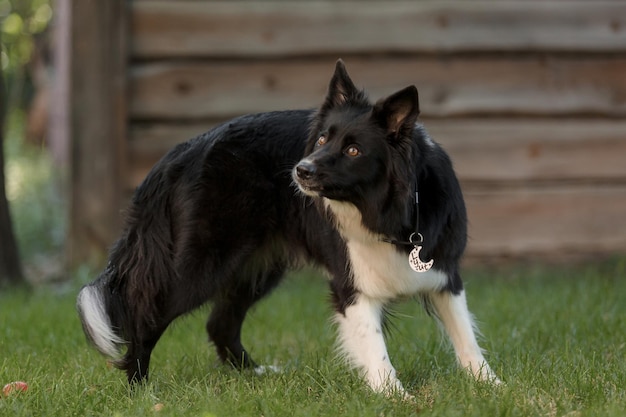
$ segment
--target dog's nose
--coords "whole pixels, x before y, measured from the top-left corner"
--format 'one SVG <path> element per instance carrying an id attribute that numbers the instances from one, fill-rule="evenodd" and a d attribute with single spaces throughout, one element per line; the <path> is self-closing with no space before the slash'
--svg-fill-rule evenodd
<path id="1" fill-rule="evenodd" d="M 316 168 L 314 164 L 308 161 L 302 161 L 297 164 L 296 169 L 296 173 L 297 177 L 304 180 L 309 179 L 315 174 L 316 170 Z"/>

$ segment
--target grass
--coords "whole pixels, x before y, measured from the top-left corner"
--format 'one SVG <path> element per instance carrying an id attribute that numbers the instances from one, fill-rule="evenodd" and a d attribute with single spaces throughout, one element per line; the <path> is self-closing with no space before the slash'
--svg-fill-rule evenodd
<path id="1" fill-rule="evenodd" d="M 330 415 L 367 416 L 622 416 L 626 407 L 626 296 L 626 260 L 620 258 L 611 262 L 576 268 L 529 267 L 476 271 L 467 274 L 468 303 L 481 324 L 489 361 L 506 385 L 497 388 L 472 381 L 456 368 L 450 348 L 442 340 L 438 329 L 415 302 L 404 302 L 395 306 L 396 318 L 388 341 L 391 357 L 407 389 L 417 397 L 412 403 L 371 393 L 355 373 L 347 370 L 333 351 L 334 335 L 324 280 L 311 272 L 297 274 L 253 310 L 244 327 L 244 342 L 258 362 L 280 366 L 283 372 L 258 376 L 250 372 L 240 373 L 218 364 L 215 354 L 207 345 L 204 327 L 208 307 L 179 320 L 166 333 L 153 353 L 151 383 L 131 393 L 121 372 L 108 368 L 104 359 L 87 347 L 73 306 L 77 287 L 93 275 L 82 270 L 70 285 L 41 288 L 32 293 L 14 292 L 0 294 L 0 351 L 0 383 L 24 379 L 30 386 L 27 392 L 0 399 L 0 416 L 71 416 L 326 416 Z"/>

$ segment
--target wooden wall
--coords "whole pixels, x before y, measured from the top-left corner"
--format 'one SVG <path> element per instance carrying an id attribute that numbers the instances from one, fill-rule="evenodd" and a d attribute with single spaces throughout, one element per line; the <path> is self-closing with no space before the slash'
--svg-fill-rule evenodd
<path id="1" fill-rule="evenodd" d="M 116 148 L 119 186 L 125 191 L 119 200 L 99 200 L 101 206 L 116 214 L 120 204 L 166 150 L 224 120 L 244 113 L 316 106 L 322 101 L 336 58 L 343 58 L 354 81 L 375 99 L 414 83 L 420 92 L 421 118 L 431 133 L 450 152 L 463 185 L 469 209 L 471 239 L 467 254 L 473 258 L 590 256 L 626 251 L 626 3 L 610 1 L 370 1 L 290 1 L 114 0 L 128 9 L 120 20 L 124 42 L 119 51 L 127 56 L 124 84 L 124 122 Z M 117 233 L 115 225 L 98 241 L 112 241 Z M 74 239 L 82 240 L 80 227 L 75 230 Z"/>

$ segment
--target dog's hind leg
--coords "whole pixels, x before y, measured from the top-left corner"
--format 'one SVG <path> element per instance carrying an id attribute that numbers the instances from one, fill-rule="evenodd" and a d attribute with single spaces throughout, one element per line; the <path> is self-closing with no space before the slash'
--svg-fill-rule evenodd
<path id="1" fill-rule="evenodd" d="M 472 317 L 468 309 L 464 291 L 461 290 L 459 294 L 453 294 L 448 291 L 433 293 L 428 295 L 436 316 L 441 322 L 453 345 L 458 360 L 461 367 L 469 371 L 477 380 L 488 381 L 496 384 L 500 382 L 487 363 L 477 342 L 474 330 L 475 328 Z"/>
<path id="2" fill-rule="evenodd" d="M 252 305 L 270 292 L 278 283 L 283 275 L 284 268 L 277 268 L 269 272 L 262 272 L 252 279 L 242 279 L 240 286 L 232 289 L 215 300 L 206 328 L 210 339 L 213 343 L 220 359 L 238 369 L 253 368 L 257 366 L 241 343 L 241 329 L 248 310 Z"/>
<path id="3" fill-rule="evenodd" d="M 141 304 L 136 296 L 131 298 L 131 306 L 126 318 L 127 322 L 125 326 L 130 336 L 127 345 L 127 351 L 119 366 L 126 371 L 129 382 L 133 383 L 145 381 L 148 377 L 149 366 L 151 354 L 156 344 L 172 321 L 205 303 L 209 297 L 210 289 L 201 285 L 202 281 L 191 278 L 184 280 L 180 279 L 176 281 L 164 281 L 164 287 L 158 291 L 154 291 L 148 301 L 144 300 Z M 183 271 L 184 277 L 195 277 L 194 271 Z M 148 315 L 145 305 L 149 305 L 152 310 Z"/>
<path id="4" fill-rule="evenodd" d="M 151 327 L 146 326 L 141 333 L 138 333 L 135 340 L 128 345 L 128 349 L 119 367 L 125 370 L 129 383 L 140 383 L 145 382 L 148 378 L 150 358 L 153 349 L 167 326 Z"/>
<path id="5" fill-rule="evenodd" d="M 225 362 L 230 363 L 233 367 L 243 369 L 257 366 L 241 343 L 241 328 L 247 312 L 251 305 L 249 301 L 239 301 L 229 302 L 217 302 L 213 307 L 206 327 L 210 339 L 214 344 L 218 355 L 221 360 Z"/>

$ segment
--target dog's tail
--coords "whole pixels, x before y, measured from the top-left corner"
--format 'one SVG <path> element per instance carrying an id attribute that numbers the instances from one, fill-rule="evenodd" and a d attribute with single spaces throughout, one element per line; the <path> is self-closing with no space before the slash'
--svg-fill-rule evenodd
<path id="1" fill-rule="evenodd" d="M 172 186 L 167 184 L 171 177 L 164 168 L 157 165 L 136 191 L 126 214 L 126 226 L 122 235 L 111 249 L 108 266 L 95 281 L 82 288 L 77 297 L 77 309 L 86 337 L 96 349 L 113 360 L 114 366 L 127 371 L 129 379 L 140 379 L 146 375 L 150 351 L 173 316 L 168 296 L 177 283 L 173 253 L 174 249 L 173 228 L 171 221 L 173 208 L 168 204 L 172 199 Z M 166 165 L 169 161 L 166 156 L 161 163 Z"/>
<path id="2" fill-rule="evenodd" d="M 77 297 L 77 309 L 83 329 L 88 341 L 101 353 L 111 359 L 114 366 L 127 371 L 129 378 L 136 378 L 137 358 L 150 340 L 160 335 L 158 329 L 163 329 L 169 317 L 159 309 L 162 305 L 163 294 L 167 294 L 174 282 L 170 277 L 174 275 L 171 256 L 164 247 L 147 238 L 136 240 L 125 236 L 117 242 L 112 252 L 109 265 L 95 281 L 83 287 Z M 150 231 L 147 236 L 153 236 L 154 232 Z"/>
<path id="3" fill-rule="evenodd" d="M 170 279 L 175 275 L 172 258 L 167 243 L 170 238 L 167 227 L 154 227 L 140 233 L 128 230 L 112 249 L 109 265 L 95 281 L 83 287 L 77 297 L 77 310 L 85 333 L 89 342 L 100 352 L 111 359 L 116 367 L 127 370 L 135 364 L 138 352 L 152 336 L 157 337 L 155 331 L 162 328 L 169 316 L 165 316 L 161 308 L 164 294 L 168 294 L 175 280 Z M 120 357 L 123 349 L 127 348 L 124 357 Z M 161 224 L 168 224 L 163 220 Z"/>
<path id="4" fill-rule="evenodd" d="M 77 308 L 84 332 L 89 342 L 100 352 L 109 358 L 117 360 L 121 354 L 121 349 L 126 343 L 123 336 L 123 329 L 119 327 L 122 322 L 119 316 L 121 312 L 118 306 L 121 300 L 115 300 L 116 295 L 109 290 L 109 284 L 115 272 L 107 268 L 96 281 L 82 288 L 77 297 Z"/>
<path id="5" fill-rule="evenodd" d="M 146 376 L 150 351 L 173 316 L 167 299 L 176 283 L 176 269 L 174 265 L 170 199 L 168 192 L 171 187 L 162 186 L 161 170 L 155 172 L 138 188 L 127 211 L 126 227 L 121 237 L 113 246 L 109 255 L 109 264 L 96 280 L 81 289 L 77 297 L 77 309 L 87 339 L 100 352 L 111 359 L 114 366 L 127 372 L 129 380 L 139 380 Z"/>
<path id="6" fill-rule="evenodd" d="M 82 325 L 86 336 L 90 343 L 100 352 L 109 358 L 116 359 L 120 356 L 120 350 L 125 341 L 120 333 L 120 329 L 114 326 L 111 316 L 111 309 L 107 298 L 103 292 L 103 287 L 95 284 L 91 284 L 82 288 L 77 297 L 77 307 Z"/>

